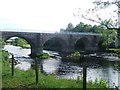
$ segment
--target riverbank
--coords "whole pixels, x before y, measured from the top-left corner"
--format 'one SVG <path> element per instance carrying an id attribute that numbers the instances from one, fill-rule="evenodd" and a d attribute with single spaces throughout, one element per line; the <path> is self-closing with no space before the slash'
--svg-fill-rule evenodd
<path id="1" fill-rule="evenodd" d="M 82 80 L 81 80 L 78 78 L 77 80 L 73 80 L 57 79 L 56 80 L 55 75 L 46 75 L 42 74 L 40 70 L 39 71 L 39 81 L 37 85 L 36 86 L 35 77 L 35 70 L 31 69 L 30 69 L 26 71 L 20 70 L 17 68 L 15 70 L 15 74 L 13 77 L 11 74 L 11 69 L 9 61 L 12 59 L 8 59 L 8 55 L 6 51 L 5 53 L 3 50 L 2 65 L 2 84 L 3 88 L 82 88 Z M 102 80 L 99 82 L 97 81 L 93 83 L 94 82 L 88 82 L 87 85 L 88 88 L 106 88 L 106 82 L 103 80 Z"/>
<path id="2" fill-rule="evenodd" d="M 120 57 L 120 48 L 110 48 L 112 49 L 108 49 L 107 52 L 111 53 L 115 56 L 116 56 Z"/>

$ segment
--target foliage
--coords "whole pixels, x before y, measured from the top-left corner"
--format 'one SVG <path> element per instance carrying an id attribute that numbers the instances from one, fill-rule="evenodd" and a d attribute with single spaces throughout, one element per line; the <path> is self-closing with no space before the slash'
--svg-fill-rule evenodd
<path id="1" fill-rule="evenodd" d="M 60 29 L 60 32 L 68 32 L 73 30 L 74 29 L 74 25 L 71 23 L 69 23 L 66 28 L 67 29 Z"/>
<path id="2" fill-rule="evenodd" d="M 103 37 L 102 38 L 104 42 L 101 44 L 106 47 L 107 50 L 108 48 L 111 44 L 114 44 L 115 44 L 117 36 L 117 32 L 112 30 L 104 30 L 103 33 Z M 115 46 L 116 45 L 114 45 L 114 46 Z"/>
<path id="3" fill-rule="evenodd" d="M 16 38 L 16 40 L 15 40 L 17 44 L 17 46 L 20 46 L 24 48 L 30 48 L 30 46 L 27 41 L 21 38 Z"/>
<path id="4" fill-rule="evenodd" d="M 72 23 L 69 23 L 66 29 L 66 31 L 69 31 L 73 29 L 74 27 Z"/>
<path id="5" fill-rule="evenodd" d="M 0 38 L 0 48 L 3 48 L 6 43 L 5 42 L 3 38 Z"/>
<path id="6" fill-rule="evenodd" d="M 22 49 L 23 48 L 29 49 L 30 47 L 30 45 L 28 44 L 24 45 L 22 45 Z"/>
<path id="7" fill-rule="evenodd" d="M 47 53 L 41 53 L 37 54 L 37 57 L 41 59 L 46 59 L 50 58 L 49 54 Z"/>
<path id="8" fill-rule="evenodd" d="M 111 48 L 107 50 L 108 52 L 113 53 L 114 56 L 116 56 L 120 57 L 120 48 Z"/>
<path id="9" fill-rule="evenodd" d="M 120 70 L 120 62 L 116 63 L 114 65 L 115 69 Z"/>
<path id="10" fill-rule="evenodd" d="M 120 48 L 111 48 L 108 50 L 112 53 L 116 53 L 120 54 Z"/>
<path id="11" fill-rule="evenodd" d="M 81 52 L 77 51 L 73 53 L 69 56 L 75 59 L 79 59 L 80 57 L 80 53 Z"/>
<path id="12" fill-rule="evenodd" d="M 79 24 L 74 27 L 74 26 L 71 25 L 71 24 L 73 23 L 69 23 L 66 29 L 61 29 L 61 32 L 85 32 L 98 33 L 103 33 L 101 32 L 105 29 L 100 25 L 99 26 L 95 25 L 93 26 L 91 25 L 85 24 L 82 22 L 79 23 Z M 70 28 L 70 24 L 71 26 Z"/>
<path id="13" fill-rule="evenodd" d="M 108 80 L 105 80 L 101 79 L 99 84 L 102 86 L 106 87 L 107 81 Z"/>
<path id="14" fill-rule="evenodd" d="M 92 83 L 96 84 L 95 85 L 99 87 L 103 86 L 105 88 L 107 84 L 107 80 L 100 79 L 99 81 L 97 78 L 96 78 L 94 82 L 90 81 L 88 82 Z"/>
<path id="15" fill-rule="evenodd" d="M 81 9 L 83 8 L 79 8 L 78 14 L 76 15 L 75 13 L 75 16 L 79 16 L 80 18 L 84 18 L 85 19 L 93 22 L 98 23 L 104 26 L 108 29 L 111 30 L 115 29 L 116 30 L 120 29 L 116 27 L 118 27 L 118 19 L 117 15 L 119 15 L 118 9 L 120 5 L 119 2 L 120 1 L 112 0 L 105 0 L 107 1 L 101 0 L 96 0 L 93 2 L 94 6 L 94 7 L 84 10 Z M 118 8 L 116 8 L 113 10 L 111 8 L 111 12 L 103 12 L 105 13 L 101 12 L 107 10 L 107 8 L 114 6 L 112 5 L 117 5 L 115 6 L 118 7 Z M 104 14 L 104 18 L 103 16 Z"/>
<path id="16" fill-rule="evenodd" d="M 12 42 L 13 45 L 22 47 L 23 48 L 30 48 L 30 46 L 27 41 L 21 38 L 15 38 Z"/>
<path id="17" fill-rule="evenodd" d="M 120 1 L 118 0 L 104 0 L 106 1 L 102 0 L 96 0 L 93 2 L 94 6 L 93 8 L 90 8 L 86 10 L 79 8 L 79 10 L 77 14 L 78 15 L 74 14 L 74 15 L 79 17 L 80 18 L 84 18 L 86 20 L 94 22 L 92 23 L 97 23 L 101 25 L 107 29 L 110 30 L 117 30 L 118 45 L 120 48 L 119 42 L 120 44 L 120 27 L 118 18 L 120 17 L 120 11 L 119 13 L 120 5 Z M 114 11 L 112 8 L 110 11 L 109 7 L 113 7 L 111 6 L 116 6 L 116 8 L 114 7 Z M 104 10 L 106 10 L 108 9 L 110 12 L 109 13 Z M 103 12 L 104 11 L 104 14 Z"/>
<path id="18" fill-rule="evenodd" d="M 2 50 L 2 60 L 8 60 L 9 53 L 7 52 L 9 51 L 6 51 Z"/>

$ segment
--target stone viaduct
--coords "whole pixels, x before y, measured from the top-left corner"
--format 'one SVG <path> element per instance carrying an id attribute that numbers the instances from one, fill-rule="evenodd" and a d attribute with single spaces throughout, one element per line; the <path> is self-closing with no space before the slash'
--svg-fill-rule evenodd
<path id="1" fill-rule="evenodd" d="M 49 40 L 53 38 L 57 38 L 58 42 L 61 44 L 61 48 L 60 48 L 62 52 L 70 52 L 75 50 L 75 45 L 78 43 L 79 46 L 79 43 L 83 43 L 85 45 L 84 50 L 93 51 L 95 51 L 99 49 L 98 44 L 100 41 L 101 34 L 89 33 L 41 33 L 25 32 L 20 32 L 6 31 L 2 31 L 2 37 L 6 40 L 12 37 L 20 37 L 26 40 L 31 46 L 31 55 L 33 55 L 33 56 L 38 53 L 41 52 L 42 52 L 43 47 L 45 43 Z"/>

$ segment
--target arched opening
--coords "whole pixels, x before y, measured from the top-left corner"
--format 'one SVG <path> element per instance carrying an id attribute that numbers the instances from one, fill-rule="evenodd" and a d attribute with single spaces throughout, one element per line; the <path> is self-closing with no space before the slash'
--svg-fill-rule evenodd
<path id="1" fill-rule="evenodd" d="M 18 53 L 24 55 L 22 54 L 29 55 L 31 54 L 31 45 L 29 41 L 24 38 L 20 37 L 13 36 L 8 38 L 4 41 L 6 42 L 5 49 L 10 51 L 12 53 Z"/>
<path id="2" fill-rule="evenodd" d="M 78 40 L 77 41 L 74 46 L 75 50 L 79 51 L 83 51 L 86 50 L 87 44 L 88 43 L 89 45 L 88 39 L 86 38 L 82 38 Z"/>
<path id="3" fill-rule="evenodd" d="M 52 38 L 46 41 L 43 46 L 43 49 L 46 50 L 60 51 L 62 51 L 62 49 L 63 49 L 65 44 L 64 40 L 63 40 L 59 38 L 53 37 L 55 38 Z"/>
<path id="4" fill-rule="evenodd" d="M 6 40 L 7 45 L 8 44 L 16 46 L 19 46 L 23 48 L 31 48 L 30 44 L 24 39 L 19 37 L 12 37 Z"/>

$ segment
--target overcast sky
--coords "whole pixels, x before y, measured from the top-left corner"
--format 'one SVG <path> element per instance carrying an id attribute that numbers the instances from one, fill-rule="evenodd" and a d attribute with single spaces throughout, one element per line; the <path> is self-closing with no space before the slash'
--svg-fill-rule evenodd
<path id="1" fill-rule="evenodd" d="M 31 31 L 31 30 L 39 32 L 59 32 L 60 29 L 65 28 L 67 27 L 68 23 L 72 22 L 74 26 L 80 22 L 84 22 L 84 20 L 76 17 L 74 17 L 73 13 L 77 12 L 79 8 L 83 8 L 86 9 L 92 7 L 93 7 L 93 3 L 92 5 L 93 0 L 0 0 L 0 29 L 14 29 L 18 31 L 20 31 L 23 29 L 26 31 Z"/>

